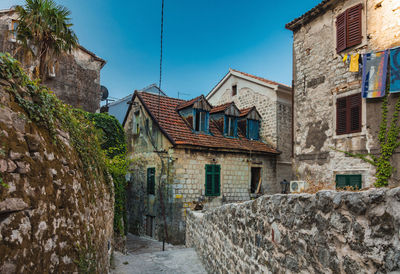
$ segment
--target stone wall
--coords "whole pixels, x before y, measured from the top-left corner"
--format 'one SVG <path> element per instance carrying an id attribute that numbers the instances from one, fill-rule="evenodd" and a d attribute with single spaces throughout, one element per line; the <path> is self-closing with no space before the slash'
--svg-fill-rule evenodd
<path id="1" fill-rule="evenodd" d="M 314 195 L 304 194 L 284 195 L 280 194 L 263 196 L 255 200 L 239 204 L 228 204 L 210 211 L 202 212 L 188 212 L 187 217 L 186 246 L 195 248 L 209 273 L 384 273 L 400 270 L 400 247 L 399 243 L 400 231 L 400 188 L 392 189 L 373 189 L 361 192 L 347 192 L 321 191 Z"/>
<path id="2" fill-rule="evenodd" d="M 46 129 L 34 123 L 14 100 L 12 95 L 2 87 L 6 81 L 1 79 L 0 92 L 0 246 L 0 273 L 56 273 L 84 271 L 84 265 L 93 266 L 96 273 L 108 273 L 113 233 L 114 198 L 111 185 L 106 184 L 102 173 L 93 169 L 90 174 L 83 168 L 83 164 L 71 143 L 70 137 L 66 132 L 58 131 L 56 143 Z"/>
<path id="3" fill-rule="evenodd" d="M 47 86 L 57 95 L 57 97 L 65 103 L 77 108 L 81 108 L 90 112 L 95 112 L 100 109 L 100 101 L 101 97 L 100 86 L 100 71 L 106 62 L 81 47 L 79 47 L 68 54 L 64 54 L 58 58 L 59 65 L 55 72 L 55 77 L 50 77 L 43 83 Z M 16 20 L 19 15 L 15 12 L 0 12 L 0 52 L 8 52 L 13 56 L 17 43 L 11 40 L 9 31 L 12 19 Z M 21 52 L 15 58 L 23 60 Z M 31 65 L 30 69 L 34 69 Z"/>
<path id="4" fill-rule="evenodd" d="M 381 99 L 362 99 L 362 129 L 359 133 L 336 135 L 336 98 L 361 93 L 361 72 L 349 72 L 349 67 L 342 62 L 344 54 L 364 53 L 376 50 L 381 50 L 400 45 L 399 39 L 400 27 L 398 20 L 400 13 L 400 2 L 395 0 L 373 0 L 369 1 L 359 0 L 335 1 L 331 8 L 314 19 L 294 31 L 293 49 L 294 55 L 294 79 L 295 101 L 294 108 L 295 146 L 294 173 L 304 180 L 310 179 L 326 183 L 334 183 L 336 174 L 361 174 L 363 178 L 363 187 L 371 186 L 374 182 L 375 167 L 358 159 L 347 157 L 342 153 L 335 150 L 350 151 L 354 153 L 379 152 L 377 145 L 377 135 L 381 119 Z M 340 54 L 336 54 L 336 33 L 335 20 L 337 16 L 348 8 L 359 3 L 363 4 L 362 15 L 362 32 L 363 40 L 361 44 L 344 51 Z M 400 172 L 393 176 L 392 185 L 399 185 Z M 388 101 L 393 106 L 399 97 L 391 94 Z M 393 164 L 398 166 L 400 155 L 398 152 L 393 158 Z"/>

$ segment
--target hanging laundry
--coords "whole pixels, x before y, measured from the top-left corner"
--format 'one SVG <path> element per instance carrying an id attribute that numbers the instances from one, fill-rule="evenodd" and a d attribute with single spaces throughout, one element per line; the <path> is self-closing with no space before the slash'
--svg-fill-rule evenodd
<path id="1" fill-rule="evenodd" d="M 390 50 L 390 92 L 393 93 L 400 92 L 400 47 L 398 47 Z"/>
<path id="2" fill-rule="evenodd" d="M 359 54 L 357 53 L 358 54 L 351 55 L 350 66 L 350 67 L 349 71 L 352 72 L 358 72 L 359 70 Z"/>
<path id="3" fill-rule="evenodd" d="M 362 89 L 362 98 L 377 98 L 381 97 L 385 95 L 386 84 L 388 61 L 388 50 L 378 52 L 373 52 L 363 55 L 363 66 Z"/>
<path id="4" fill-rule="evenodd" d="M 346 62 L 348 58 L 348 54 L 345 54 L 342 60 L 344 64 L 345 62 L 346 64 Z"/>

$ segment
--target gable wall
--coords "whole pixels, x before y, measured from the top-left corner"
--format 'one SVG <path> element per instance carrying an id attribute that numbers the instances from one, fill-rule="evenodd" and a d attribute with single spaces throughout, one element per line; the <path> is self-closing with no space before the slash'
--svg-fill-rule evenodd
<path id="1" fill-rule="evenodd" d="M 272 89 L 257 84 L 232 75 L 224 82 L 208 101 L 214 106 L 215 106 L 234 101 L 237 107 L 241 109 L 255 106 L 262 117 L 260 132 L 261 138 L 276 148 L 278 139 L 277 134 L 277 123 L 276 119 L 277 107 L 276 101 L 277 99 L 276 92 Z M 237 95 L 232 97 L 232 85 L 237 84 Z"/>

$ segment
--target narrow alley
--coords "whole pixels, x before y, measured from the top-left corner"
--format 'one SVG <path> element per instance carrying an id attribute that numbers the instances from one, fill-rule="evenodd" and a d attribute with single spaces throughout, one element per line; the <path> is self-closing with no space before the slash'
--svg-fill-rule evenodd
<path id="1" fill-rule="evenodd" d="M 201 274 L 206 272 L 197 255 L 193 248 L 187 248 L 184 246 L 175 246 L 166 244 L 165 251 L 162 251 L 162 243 L 146 237 L 139 237 L 128 233 L 127 240 L 127 254 L 123 254 L 119 252 L 114 252 L 113 263 L 111 273 L 118 274 L 141 273 L 175 273 L 188 273 Z"/>

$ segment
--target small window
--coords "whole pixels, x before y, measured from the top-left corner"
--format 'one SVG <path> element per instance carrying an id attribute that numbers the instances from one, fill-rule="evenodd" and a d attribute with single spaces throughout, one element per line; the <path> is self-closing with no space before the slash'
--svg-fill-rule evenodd
<path id="1" fill-rule="evenodd" d="M 155 168 L 148 168 L 147 171 L 147 193 L 153 195 L 155 194 Z"/>
<path id="2" fill-rule="evenodd" d="M 205 195 L 208 196 L 220 196 L 220 165 L 219 165 L 210 164 L 205 166 L 205 170 L 206 174 L 205 179 Z"/>
<path id="3" fill-rule="evenodd" d="M 238 95 L 237 94 L 237 85 L 233 85 L 232 88 L 232 96 Z"/>
<path id="4" fill-rule="evenodd" d="M 358 189 L 358 190 L 362 188 L 362 175 L 336 175 L 336 188 L 339 189 L 349 187 L 351 187 L 356 190 Z"/>
<path id="5" fill-rule="evenodd" d="M 361 94 L 356 94 L 345 97 L 337 99 L 336 108 L 336 120 L 337 124 L 336 131 L 337 135 L 354 133 L 361 132 L 361 126 L 362 124 L 361 119 L 362 115 L 361 111 L 362 109 L 361 98 Z"/>
<path id="6" fill-rule="evenodd" d="M 208 112 L 199 110 L 195 110 L 195 125 L 194 129 L 195 131 L 208 132 Z"/>
<path id="7" fill-rule="evenodd" d="M 251 167 L 251 193 L 256 193 L 260 190 L 259 187 L 261 184 L 261 167 Z"/>
<path id="8" fill-rule="evenodd" d="M 250 119 L 248 119 L 247 124 L 248 122 L 247 131 L 247 138 L 251 140 L 258 140 L 259 138 L 259 121 Z"/>
<path id="9" fill-rule="evenodd" d="M 17 20 L 12 20 L 10 32 L 11 34 L 11 41 L 16 41 L 17 37 L 17 30 L 19 23 Z"/>
<path id="10" fill-rule="evenodd" d="M 361 16 L 362 4 L 359 4 L 348 9 L 336 18 L 336 38 L 337 44 L 336 49 L 338 53 L 346 49 L 359 44 L 362 42 L 362 20 Z"/>
<path id="11" fill-rule="evenodd" d="M 225 116 L 225 124 L 224 133 L 226 136 L 233 137 L 237 137 L 237 118 L 232 116 Z"/>

